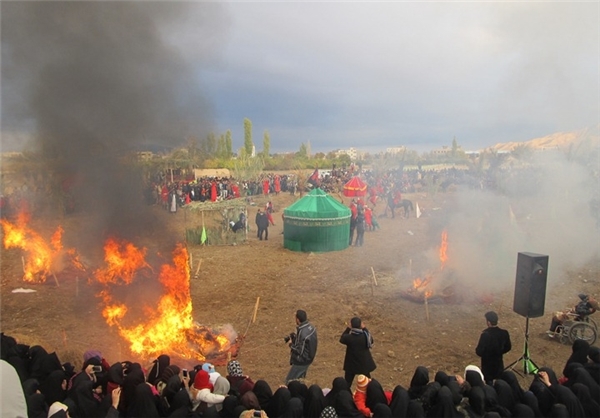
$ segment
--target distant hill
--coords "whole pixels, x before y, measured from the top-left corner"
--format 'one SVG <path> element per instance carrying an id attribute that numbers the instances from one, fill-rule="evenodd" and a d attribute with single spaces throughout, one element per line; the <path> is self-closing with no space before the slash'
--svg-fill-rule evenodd
<path id="1" fill-rule="evenodd" d="M 573 132 L 561 132 L 523 142 L 516 142 L 498 143 L 488 149 L 496 151 L 511 151 L 519 146 L 526 145 L 536 150 L 555 149 L 565 150 L 572 146 L 577 147 L 584 145 L 588 147 L 595 148 L 600 147 L 600 125 Z"/>

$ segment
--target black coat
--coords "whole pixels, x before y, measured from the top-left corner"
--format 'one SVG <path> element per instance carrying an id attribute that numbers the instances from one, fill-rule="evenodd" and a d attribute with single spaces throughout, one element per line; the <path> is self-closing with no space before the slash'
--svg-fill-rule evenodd
<path id="1" fill-rule="evenodd" d="M 509 332 L 496 326 L 492 326 L 487 328 L 482 332 L 476 349 L 476 353 L 481 359 L 481 370 L 484 375 L 486 381 L 490 381 L 499 377 L 504 370 L 503 355 L 512 349 Z"/>
<path id="2" fill-rule="evenodd" d="M 369 347 L 373 343 L 373 339 L 370 335 L 363 332 L 358 332 L 354 331 L 350 328 L 346 328 L 346 329 L 341 336 L 339 342 L 347 346 L 346 351 L 343 370 L 350 373 L 359 374 L 368 374 L 377 368 L 371 354 L 371 351 Z M 367 341 L 367 335 L 369 336 L 370 344 Z"/>

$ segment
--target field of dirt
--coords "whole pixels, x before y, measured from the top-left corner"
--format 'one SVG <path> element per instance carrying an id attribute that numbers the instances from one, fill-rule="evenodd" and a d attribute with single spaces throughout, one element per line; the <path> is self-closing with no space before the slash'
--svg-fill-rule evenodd
<path id="1" fill-rule="evenodd" d="M 420 365 L 428 366 L 432 377 L 437 370 L 460 374 L 467 364 L 480 364 L 474 350 L 480 333 L 485 327 L 484 312 L 495 309 L 500 315 L 500 326 L 511 332 L 513 350 L 504 357 L 507 364 L 519 358 L 523 352 L 525 319 L 512 311 L 513 290 L 495 294 L 490 298 L 454 304 L 416 303 L 400 296 L 413 285 L 413 272 L 426 270 L 424 254 L 440 244 L 439 220 L 452 204 L 452 192 L 430 196 L 416 194 L 404 196 L 418 203 L 423 215 L 419 218 L 384 217 L 382 204 L 374 208 L 382 229 L 365 233 L 365 246 L 327 253 L 300 253 L 283 249 L 281 210 L 298 198 L 287 194 L 272 197 L 276 225 L 269 228 L 269 241 L 255 239 L 254 207 L 248 208 L 251 231 L 247 242 L 233 246 L 189 246 L 195 266 L 202 260 L 198 277 L 190 279 L 194 319 L 200 323 L 212 327 L 230 323 L 239 335 L 240 344 L 238 357 L 244 372 L 255 380 L 264 379 L 273 386 L 282 384 L 289 368 L 289 349 L 282 338 L 294 330 L 295 309 L 305 309 L 318 331 L 319 345 L 315 363 L 309 368 L 307 382 L 329 387 L 335 377 L 342 376 L 344 348 L 338 341 L 350 318 L 356 315 L 362 318 L 374 337 L 373 356 L 378 367 L 373 374 L 387 390 L 398 384 L 408 385 L 415 368 Z M 88 349 L 100 349 L 110 363 L 133 358 L 126 343 L 102 318 L 94 287 L 87 284 L 84 276 L 75 281 L 73 274 L 57 274 L 58 285 L 52 278 L 43 284 L 29 284 L 22 281 L 22 252 L 17 249 L 3 249 L 1 262 L 1 330 L 26 344 L 41 344 L 49 351 L 56 351 L 61 360 L 81 364 L 82 353 Z M 549 366 L 560 372 L 571 351 L 571 346 L 548 340 L 545 334 L 553 311 L 576 303 L 576 293 L 585 292 L 598 296 L 600 261 L 580 266 L 547 290 L 545 316 L 530 320 L 530 356 L 540 366 Z M 49 235 L 59 223 L 66 229 L 65 237 L 77 231 L 78 225 L 85 220 L 74 214 L 59 220 L 32 220 L 32 227 Z M 184 209 L 170 215 L 158 207 L 153 207 L 163 222 L 183 236 L 186 222 Z M 35 289 L 36 293 L 12 293 L 17 288 Z M 255 322 L 250 323 L 258 296 L 260 300 Z M 264 205 L 266 198 L 255 199 L 258 206 Z M 218 365 L 216 369 L 225 375 L 225 366 Z M 452 237 L 448 237 L 449 253 L 452 247 Z M 137 359 L 148 365 L 152 359 Z M 144 243 L 152 252 L 152 242 Z M 524 384 L 532 376 L 524 376 Z"/>

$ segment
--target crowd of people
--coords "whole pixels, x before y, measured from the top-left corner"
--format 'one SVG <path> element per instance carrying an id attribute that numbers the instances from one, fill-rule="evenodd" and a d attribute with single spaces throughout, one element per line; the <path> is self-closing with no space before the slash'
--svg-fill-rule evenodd
<path id="1" fill-rule="evenodd" d="M 386 388 L 372 374 L 377 367 L 370 352 L 374 339 L 360 318 L 353 316 L 338 340 L 346 349 L 343 366 L 344 376 L 334 377 L 329 388 L 305 383 L 308 370 L 317 353 L 317 332 L 303 309 L 295 313 L 296 331 L 286 337 L 290 350 L 290 369 L 284 383 L 274 388 L 262 379 L 255 380 L 245 374 L 238 360 L 228 360 L 224 376 L 209 362 L 200 363 L 188 370 L 165 354 L 160 355 L 145 369 L 140 363 L 119 360 L 111 363 L 97 350 L 85 351 L 82 366 L 77 371 L 71 363 L 61 363 L 56 352 L 48 353 L 41 345 L 31 346 L 20 343 L 10 336 L 1 335 L 0 359 L 2 386 L 0 405 L 2 416 L 39 418 L 90 417 L 106 418 L 199 417 L 325 418 L 330 417 L 368 418 L 389 417 L 508 417 L 600 417 L 600 349 L 581 339 L 572 344 L 572 352 L 560 374 L 547 367 L 541 367 L 528 387 L 523 387 L 513 370 L 502 365 L 502 354 L 510 349 L 510 339 L 507 332 L 497 328 L 497 315 L 491 311 L 485 314 L 488 327 L 483 333 L 476 351 L 482 358 L 482 368 L 468 364 L 462 374 L 452 376 L 443 371 L 432 372 L 424 366 L 417 366 L 407 387 L 397 384 Z M 499 345 L 502 349 L 491 354 L 492 360 L 483 352 Z"/>

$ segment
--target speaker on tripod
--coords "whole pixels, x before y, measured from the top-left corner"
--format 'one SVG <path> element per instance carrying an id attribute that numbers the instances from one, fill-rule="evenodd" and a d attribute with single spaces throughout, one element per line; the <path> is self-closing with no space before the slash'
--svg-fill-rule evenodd
<path id="1" fill-rule="evenodd" d="M 511 368 L 516 364 L 523 361 L 523 373 L 528 374 L 535 373 L 539 369 L 529 356 L 529 318 L 534 318 L 544 316 L 548 264 L 549 256 L 534 253 L 518 252 L 515 286 L 513 308 L 514 312 L 522 316 L 526 317 L 525 338 L 524 352 L 520 358 L 507 367 Z"/>

